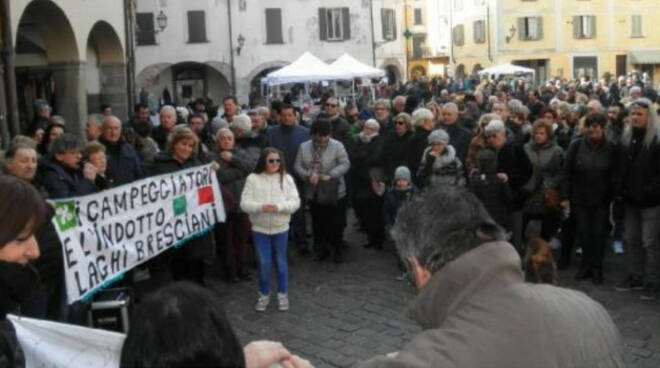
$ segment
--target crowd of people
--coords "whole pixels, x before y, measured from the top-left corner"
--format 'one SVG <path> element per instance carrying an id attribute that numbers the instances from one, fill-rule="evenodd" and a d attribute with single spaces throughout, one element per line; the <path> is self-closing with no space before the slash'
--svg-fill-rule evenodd
<path id="1" fill-rule="evenodd" d="M 540 237 L 558 246 L 558 268 L 568 268 L 577 249 L 582 255 L 574 278 L 604 283 L 603 261 L 608 245 L 629 257 L 627 277 L 614 286 L 620 291 L 641 290 L 640 299 L 655 300 L 660 293 L 660 128 L 657 93 L 632 77 L 610 81 L 552 80 L 537 88 L 524 78 L 471 80 L 457 87 L 445 80 L 415 81 L 387 92 L 397 94 L 368 104 L 343 104 L 329 93 L 321 94 L 322 113 L 304 117 L 296 106 L 277 100 L 266 106 L 240 107 L 235 96 L 226 96 L 219 107 L 203 98 L 181 107 L 165 105 L 153 116 L 145 104 L 137 104 L 133 116 L 123 122 L 106 106 L 87 120 L 85 142 L 67 129 L 67 123 L 42 100 L 35 107 L 35 117 L 23 136 L 15 136 L 2 156 L 2 175 L 28 183 L 44 200 L 73 197 L 94 193 L 148 177 L 212 162 L 216 171 L 228 220 L 216 225 L 215 231 L 193 239 L 133 272 L 132 279 L 136 283 L 152 269 L 168 267 L 174 280 L 205 285 L 205 267 L 217 256 L 227 282 L 249 281 L 252 261 L 258 265 L 258 294 L 255 309 L 264 312 L 269 304 L 271 267 L 276 266 L 278 310 L 289 310 L 287 258 L 289 243 L 301 257 L 313 256 L 313 261 L 343 263 L 348 245 L 343 236 L 349 223 L 347 213 L 352 207 L 356 228 L 368 237 L 363 247 L 381 251 L 399 224 L 399 210 L 420 196 L 441 200 L 437 188 L 460 198 L 478 198 L 494 228 L 470 228 L 494 242 L 511 241 L 520 256 L 524 254 L 531 221 L 540 223 Z M 49 219 L 53 214 L 49 206 L 34 204 L 40 208 L 21 225 L 35 237 L 41 257 L 26 256 L 18 263 L 33 264 L 43 280 L 34 296 L 20 300 L 22 314 L 82 324 L 79 308 L 64 304 L 61 244 Z M 413 276 L 421 290 L 420 269 L 410 266 L 411 254 L 400 254 L 407 239 L 394 235 L 400 260 L 400 279 Z M 412 254 L 429 276 L 460 255 L 462 251 L 445 260 L 431 259 L 428 253 Z M 418 227 L 405 234 L 423 237 L 440 235 L 431 228 Z M 459 231 L 448 242 L 471 237 Z M 22 227 L 9 236 L 22 237 Z M 311 238 L 306 222 L 311 219 Z M 440 215 L 430 209 L 426 216 Z"/>

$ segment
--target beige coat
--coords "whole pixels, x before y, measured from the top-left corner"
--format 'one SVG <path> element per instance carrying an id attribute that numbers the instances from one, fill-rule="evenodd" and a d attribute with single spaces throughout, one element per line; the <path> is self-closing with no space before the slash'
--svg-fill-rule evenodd
<path id="1" fill-rule="evenodd" d="M 363 363 L 360 367 L 434 367 L 489 368 L 547 368 L 625 367 L 619 333 L 607 312 L 602 306 L 581 292 L 548 285 L 524 283 L 518 255 L 510 244 L 503 242 L 492 242 L 483 245 L 467 253 L 435 273 L 413 302 L 410 309 L 411 317 L 421 325 L 423 330 L 393 358 L 377 357 Z"/>
<path id="2" fill-rule="evenodd" d="M 279 174 L 253 173 L 248 176 L 241 196 L 240 206 L 243 211 L 248 213 L 252 226 L 252 231 L 270 235 L 280 233 L 289 230 L 289 222 L 291 215 L 300 207 L 300 201 L 298 193 L 292 177 L 287 174 L 281 182 Z M 275 213 L 268 213 L 261 211 L 264 204 L 275 204 L 279 210 Z"/>

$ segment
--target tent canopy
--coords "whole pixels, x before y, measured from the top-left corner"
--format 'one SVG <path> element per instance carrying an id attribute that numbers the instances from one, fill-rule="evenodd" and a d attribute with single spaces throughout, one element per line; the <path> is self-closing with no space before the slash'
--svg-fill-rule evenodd
<path id="1" fill-rule="evenodd" d="M 377 78 L 385 76 L 385 72 L 382 70 L 363 63 L 346 53 L 343 55 L 330 65 L 331 68 L 338 73 L 344 75 L 348 75 L 354 78 Z"/>
<path id="2" fill-rule="evenodd" d="M 292 63 L 282 68 L 272 72 L 262 79 L 262 82 L 271 85 L 275 85 L 291 83 L 297 83 L 309 81 L 334 80 L 337 79 L 351 79 L 350 75 L 341 73 L 332 68 L 327 64 L 309 52 L 306 52 Z"/>
<path id="3" fill-rule="evenodd" d="M 507 63 L 506 64 L 502 64 L 490 67 L 479 71 L 478 74 L 483 75 L 487 74 L 490 75 L 504 75 L 527 74 L 535 74 L 535 70 L 530 68 L 523 67 Z"/>

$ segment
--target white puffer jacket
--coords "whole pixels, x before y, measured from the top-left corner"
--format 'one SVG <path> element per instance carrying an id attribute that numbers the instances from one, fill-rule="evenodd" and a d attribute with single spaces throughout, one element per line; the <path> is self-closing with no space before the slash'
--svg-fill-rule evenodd
<path id="1" fill-rule="evenodd" d="M 279 174 L 253 173 L 248 176 L 241 196 L 240 206 L 243 211 L 248 213 L 252 226 L 253 231 L 269 235 L 273 234 L 277 234 L 288 230 L 291 214 L 295 212 L 300 206 L 300 200 L 298 192 L 292 177 L 287 174 L 281 182 Z M 266 213 L 262 211 L 262 207 L 267 204 L 273 204 L 277 206 L 278 211 L 274 213 Z"/>

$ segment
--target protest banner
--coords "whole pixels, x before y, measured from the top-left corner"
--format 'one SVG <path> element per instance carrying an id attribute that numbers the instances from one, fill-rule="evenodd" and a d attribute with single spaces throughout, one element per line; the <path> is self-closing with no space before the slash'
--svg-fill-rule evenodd
<path id="1" fill-rule="evenodd" d="M 43 367 L 62 368 L 73 368 L 77 367 L 94 368 L 114 368 L 119 367 L 122 346 L 126 336 L 120 333 L 48 321 L 7 315 L 15 329 L 17 338 L 25 357 L 26 368 L 39 368 Z"/>
<path id="2" fill-rule="evenodd" d="M 91 297 L 95 292 L 122 277 L 125 272 L 140 264 L 145 262 L 172 247 L 180 246 L 191 239 L 213 229 L 215 223 L 225 221 L 226 216 L 216 175 L 210 164 L 148 178 L 92 195 L 51 201 L 55 208 L 54 224 L 62 244 L 68 303 Z"/>

